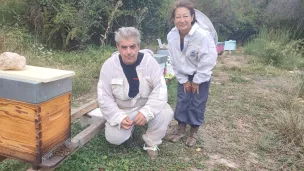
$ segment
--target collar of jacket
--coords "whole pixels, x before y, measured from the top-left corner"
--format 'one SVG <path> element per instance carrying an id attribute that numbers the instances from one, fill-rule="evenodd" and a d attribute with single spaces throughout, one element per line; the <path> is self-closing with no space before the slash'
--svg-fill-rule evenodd
<path id="1" fill-rule="evenodd" d="M 192 36 L 198 28 L 200 28 L 198 24 L 195 22 L 191 28 L 191 29 L 188 34 L 190 36 Z M 171 30 L 174 31 L 179 34 L 179 32 L 177 28 L 178 27 L 175 27 Z"/>
<path id="2" fill-rule="evenodd" d="M 136 68 L 136 70 L 146 68 L 149 63 L 149 62 L 152 57 L 152 56 L 148 51 L 144 50 L 140 50 L 140 53 L 141 51 L 144 55 L 144 56 L 141 62 Z M 116 68 L 120 70 L 123 70 L 121 65 L 120 63 L 119 56 L 119 52 L 114 52 L 111 57 Z"/>

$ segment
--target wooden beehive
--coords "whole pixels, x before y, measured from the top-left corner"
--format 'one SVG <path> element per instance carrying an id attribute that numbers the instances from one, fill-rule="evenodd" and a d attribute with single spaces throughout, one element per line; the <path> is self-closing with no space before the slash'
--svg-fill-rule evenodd
<path id="1" fill-rule="evenodd" d="M 42 161 L 43 157 L 62 144 L 70 138 L 71 108 L 71 77 L 75 73 L 65 71 L 29 66 L 27 70 L 18 72 L 12 71 L 0 71 L 0 156 L 4 156 L 22 160 L 38 166 Z"/>

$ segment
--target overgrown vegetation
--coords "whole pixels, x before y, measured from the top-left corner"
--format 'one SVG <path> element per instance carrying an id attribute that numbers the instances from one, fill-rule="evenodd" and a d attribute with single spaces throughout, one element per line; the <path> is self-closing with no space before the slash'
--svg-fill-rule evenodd
<path id="1" fill-rule="evenodd" d="M 304 41 L 303 39 L 296 40 L 292 39 L 292 34 L 290 30 L 269 30 L 264 27 L 256 37 L 251 41 L 247 43 L 244 50 L 246 54 L 253 55 L 260 57 L 263 62 L 268 65 L 272 65 L 292 70 L 304 67 L 304 59 L 302 55 L 304 49 L 302 45 Z"/>
<path id="2" fill-rule="evenodd" d="M 167 0 L 164 4 L 162 0 L 118 0 L 120 1 L 113 0 L 109 1 L 105 0 L 59 0 L 55 1 L 51 0 L 14 0 L 10 1 L 6 0 L 2 0 L 3 2 L 0 8 L 0 27 L 4 25 L 11 27 L 17 27 L 26 29 L 32 33 L 40 42 L 45 44 L 49 47 L 66 50 L 82 49 L 92 44 L 97 45 L 113 44 L 113 32 L 118 28 L 124 26 L 134 26 L 142 30 L 146 30 L 142 33 L 144 38 L 151 38 L 162 37 L 167 22 L 168 10 L 164 10 L 173 0 Z"/>
<path id="3" fill-rule="evenodd" d="M 169 0 L 82 0 L 78 1 L 74 0 L 1 0 L 0 15 L 0 26 L 19 27 L 29 31 L 41 42 L 48 45 L 49 47 L 67 50 L 83 49 L 90 45 L 101 45 L 106 44 L 113 45 L 113 32 L 118 28 L 124 26 L 135 26 L 141 30 L 145 41 L 154 43 L 156 38 L 165 38 L 172 25 L 170 24 L 169 17 L 170 9 L 175 0 Z M 203 12 L 210 18 L 219 34 L 219 40 L 224 41 L 229 39 L 233 39 L 242 44 L 246 43 L 253 36 L 258 33 L 263 26 L 274 29 L 288 29 L 295 36 L 299 39 L 304 37 L 302 26 L 304 16 L 301 12 L 304 7 L 303 1 L 299 0 L 294 0 L 286 2 L 282 0 L 277 1 L 273 0 L 251 0 L 239 1 L 229 0 L 225 1 L 217 0 L 193 0 L 195 7 Z M 293 11 L 288 13 L 285 11 Z"/>
<path id="4" fill-rule="evenodd" d="M 285 95 L 284 97 L 279 99 L 278 102 L 278 108 L 282 110 L 278 113 L 279 114 L 275 116 L 275 122 L 276 130 L 277 128 L 279 134 L 283 136 L 287 143 L 291 143 L 299 147 L 304 147 L 304 117 L 303 112 L 304 114 L 304 108 L 302 103 L 300 102 L 304 102 L 303 97 L 303 87 L 304 81 L 303 76 L 304 74 L 300 74 L 300 75 L 294 78 L 296 84 L 288 86 L 290 87 L 281 90 L 284 90 L 282 91 Z"/>
<path id="5" fill-rule="evenodd" d="M 302 12 L 304 8 L 304 2 L 301 0 L 291 0 L 287 1 L 283 0 L 270 0 L 272 1 L 268 1 L 267 6 L 265 13 L 267 17 L 269 22 L 268 21 L 267 25 L 273 28 L 277 28 L 282 29 L 282 28 L 290 30 L 294 36 L 301 38 L 304 38 L 304 13 Z"/>

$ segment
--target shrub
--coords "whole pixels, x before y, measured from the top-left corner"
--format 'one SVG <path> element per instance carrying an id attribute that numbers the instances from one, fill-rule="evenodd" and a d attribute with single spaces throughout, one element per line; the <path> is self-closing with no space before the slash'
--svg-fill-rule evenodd
<path id="1" fill-rule="evenodd" d="M 156 37 L 160 34 L 162 34 L 168 20 L 166 20 L 168 11 L 164 12 L 164 5 L 162 5 L 162 0 L 122 0 L 118 1 L 96 0 L 69 0 L 71 1 L 63 0 L 54 1 L 48 0 L 25 0 L 29 7 L 27 13 L 29 28 L 39 36 L 44 42 L 50 46 L 66 50 L 77 49 L 85 47 L 90 44 L 101 45 L 116 43 L 113 40 L 114 33 L 119 27 L 126 26 L 133 26 L 138 28 L 142 31 L 144 39 L 153 35 Z M 174 0 L 166 0 L 165 6 L 167 6 Z"/>
<path id="2" fill-rule="evenodd" d="M 268 30 L 264 27 L 259 34 L 252 40 L 247 43 L 244 50 L 245 54 L 254 55 L 258 56 L 265 63 L 269 65 L 273 65 L 287 69 L 295 69 L 303 66 L 303 59 L 301 53 L 301 49 L 300 45 L 303 40 L 291 40 L 292 34 L 287 30 Z"/>
<path id="3" fill-rule="evenodd" d="M 31 35 L 30 35 L 26 29 L 10 27 L 0 27 L 0 53 L 4 52 L 5 51 L 17 52 L 22 54 L 26 52 L 30 47 L 32 40 L 33 40 Z"/>
<path id="4" fill-rule="evenodd" d="M 26 7 L 27 5 L 24 0 L 5 0 L 2 2 L 0 1 L 1 4 L 0 9 L 0 26 L 4 26 L 4 25 L 8 26 L 12 26 L 16 27 L 19 26 L 23 26 L 26 22 Z"/>

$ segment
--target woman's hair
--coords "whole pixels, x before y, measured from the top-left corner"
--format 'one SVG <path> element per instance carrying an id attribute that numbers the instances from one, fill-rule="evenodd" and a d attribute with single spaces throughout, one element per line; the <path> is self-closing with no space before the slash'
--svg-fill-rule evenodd
<path id="1" fill-rule="evenodd" d="M 122 27 L 118 29 L 119 30 L 115 32 L 115 41 L 118 45 L 122 38 L 124 39 L 135 38 L 136 38 L 138 44 L 142 43 L 141 42 L 141 36 L 139 30 L 134 27 Z"/>
<path id="2" fill-rule="evenodd" d="M 194 4 L 191 2 L 187 0 L 179 0 L 174 4 L 171 14 L 171 22 L 175 23 L 174 22 L 175 16 L 175 12 L 177 8 L 181 8 L 183 7 L 189 9 L 191 16 L 195 16 L 193 17 L 193 21 L 191 23 L 192 25 L 197 21 L 195 15 Z"/>

